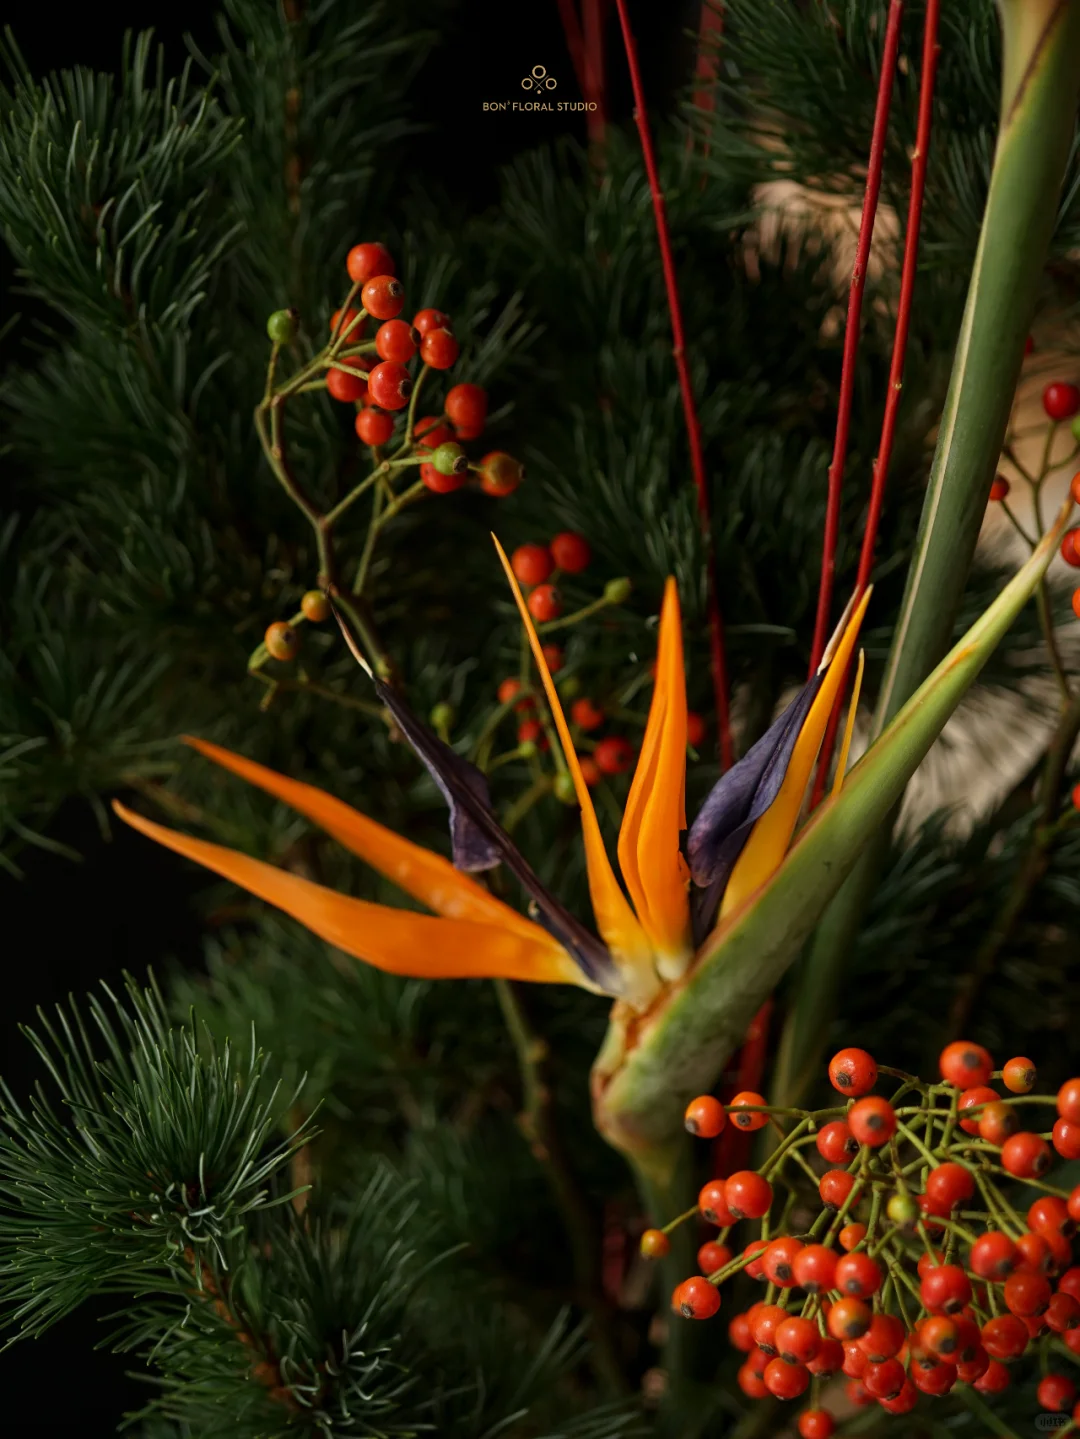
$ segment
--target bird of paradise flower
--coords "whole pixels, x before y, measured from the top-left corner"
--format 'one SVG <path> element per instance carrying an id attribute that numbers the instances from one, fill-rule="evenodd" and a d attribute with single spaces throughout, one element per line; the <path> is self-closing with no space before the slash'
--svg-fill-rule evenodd
<path id="1" fill-rule="evenodd" d="M 434 913 L 420 914 L 347 896 L 238 851 L 176 832 L 114 803 L 116 814 L 142 833 L 270 902 L 340 949 L 383 970 L 414 977 L 483 977 L 573 983 L 645 1010 L 663 989 L 684 976 L 715 925 L 744 904 L 779 867 L 791 842 L 820 745 L 854 650 L 871 591 L 849 606 L 819 669 L 760 740 L 717 782 L 687 834 L 685 807 L 687 708 L 681 617 L 676 582 L 667 580 L 661 609 L 655 688 L 617 842 L 621 885 L 608 856 L 591 797 L 541 644 L 505 553 L 496 542 L 546 693 L 580 809 L 590 895 L 597 934 L 585 927 L 542 883 L 494 816 L 485 777 L 420 722 L 397 693 L 375 677 L 354 647 L 381 699 L 443 793 L 449 806 L 453 862 L 413 843 L 335 798 L 204 740 L 187 739 L 200 753 L 289 805 Z M 494 895 L 472 875 L 501 863 L 516 876 L 530 901 L 528 918 Z M 853 698 L 837 776 L 842 780 L 855 706 Z"/>

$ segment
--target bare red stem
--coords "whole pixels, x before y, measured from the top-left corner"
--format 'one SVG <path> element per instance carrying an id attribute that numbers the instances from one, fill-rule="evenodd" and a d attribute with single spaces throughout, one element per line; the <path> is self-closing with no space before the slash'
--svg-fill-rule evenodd
<path id="1" fill-rule="evenodd" d="M 934 85 L 939 46 L 937 42 L 940 0 L 928 0 L 925 14 L 916 143 L 912 161 L 911 184 L 899 297 L 889 379 L 878 454 L 873 467 L 872 486 L 856 582 L 856 595 L 861 594 L 869 581 L 896 428 L 916 274 L 927 163 L 931 136 Z M 850 664 L 824 739 L 811 804 L 815 808 L 822 796 L 840 719 L 841 704 L 850 672 Z"/>
<path id="2" fill-rule="evenodd" d="M 719 59 L 718 54 L 719 37 L 722 31 L 722 13 L 715 0 L 702 0 L 696 56 L 692 102 L 696 109 L 711 112 L 715 110 Z M 709 150 L 706 143 L 705 154 Z"/>
<path id="3" fill-rule="evenodd" d="M 708 602 L 711 666 L 718 720 L 719 740 L 722 768 L 728 769 L 733 761 L 723 630 L 716 592 L 711 539 L 709 492 L 700 426 L 686 354 L 685 335 L 664 199 L 649 128 L 634 36 L 630 24 L 625 0 L 616 0 L 634 97 L 634 117 L 638 129 L 652 200 L 672 329 L 674 358 L 678 376 L 688 437 L 692 470 L 703 532 L 706 538 L 709 589 Z"/>
<path id="4" fill-rule="evenodd" d="M 883 171 L 884 152 L 899 44 L 903 0 L 891 0 L 887 23 L 860 228 L 850 288 L 834 449 L 829 475 L 821 577 L 809 675 L 816 671 L 828 639 L 839 527 L 842 480 L 848 446 L 863 295 Z"/>
<path id="5" fill-rule="evenodd" d="M 597 104 L 597 110 L 588 112 L 586 117 L 588 140 L 594 149 L 603 145 L 607 118 L 604 34 L 609 0 L 582 0 L 584 51 L 587 86 L 583 92 L 585 100 Z"/>

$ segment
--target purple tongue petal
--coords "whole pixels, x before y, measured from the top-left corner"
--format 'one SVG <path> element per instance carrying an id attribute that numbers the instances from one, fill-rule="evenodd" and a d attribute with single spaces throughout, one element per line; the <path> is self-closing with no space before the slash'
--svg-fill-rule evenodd
<path id="1" fill-rule="evenodd" d="M 707 926 L 754 824 L 776 799 L 787 771 L 796 741 L 824 676 L 818 673 L 808 682 L 752 748 L 717 782 L 705 801 L 690 830 L 687 843 L 687 857 L 694 883 L 703 892 L 694 896 L 695 921 Z"/>

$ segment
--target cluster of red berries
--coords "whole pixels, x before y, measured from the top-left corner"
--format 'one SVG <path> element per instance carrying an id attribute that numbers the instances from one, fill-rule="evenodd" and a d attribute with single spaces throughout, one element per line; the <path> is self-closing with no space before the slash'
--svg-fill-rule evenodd
<path id="1" fill-rule="evenodd" d="M 331 611 L 330 603 L 325 593 L 319 590 L 311 590 L 302 595 L 300 612 L 289 621 L 276 621 L 270 624 L 264 634 L 264 645 L 269 656 L 275 660 L 286 661 L 296 658 L 301 640 L 296 626 L 301 620 L 319 624 L 329 618 Z"/>
<path id="2" fill-rule="evenodd" d="M 557 534 L 549 544 L 529 543 L 518 546 L 511 558 L 511 565 L 516 578 L 527 591 L 527 605 L 535 620 L 542 623 L 557 619 L 562 614 L 562 600 L 557 586 L 550 581 L 560 572 L 575 574 L 583 572 L 588 566 L 592 557 L 591 547 L 583 536 L 570 531 Z"/>
<path id="3" fill-rule="evenodd" d="M 686 1110 L 686 1126 L 693 1134 L 712 1139 L 731 1121 L 747 1130 L 774 1124 L 782 1138 L 762 1170 L 739 1172 L 704 1185 L 695 1212 L 722 1231 L 697 1251 L 701 1272 L 675 1286 L 671 1308 L 686 1318 L 706 1319 L 720 1310 L 720 1284 L 741 1272 L 769 1286 L 764 1298 L 730 1320 L 729 1338 L 744 1356 L 738 1383 L 748 1397 L 794 1399 L 812 1390 L 811 1405 L 797 1421 L 802 1439 L 829 1439 L 835 1418 L 820 1402 L 820 1389 L 833 1376 L 846 1376 L 848 1400 L 906 1414 L 924 1395 L 943 1396 L 959 1383 L 993 1395 L 1013 1382 L 1009 1365 L 1037 1344 L 1044 1357 L 1037 1398 L 1041 1408 L 1063 1414 L 1076 1403 L 1076 1385 L 1067 1375 L 1046 1371 L 1057 1344 L 1080 1358 L 1080 1266 L 1074 1264 L 1072 1237 L 1080 1223 L 1080 1185 L 1066 1191 L 1044 1181 L 1054 1153 L 1066 1159 L 1080 1157 L 1080 1077 L 1068 1080 L 1055 1095 L 1034 1096 L 1035 1066 L 1027 1057 L 1014 1057 L 998 1072 L 985 1048 L 965 1040 L 945 1047 L 940 1057 L 941 1083 L 928 1084 L 894 1069 L 881 1070 L 901 1081 L 891 1100 L 871 1094 L 880 1070 L 866 1050 L 844 1049 L 829 1064 L 830 1083 L 848 1100 L 844 1106 L 816 1111 L 772 1110 L 758 1093 L 739 1094 L 726 1108 L 710 1095 L 696 1098 Z M 817 1183 L 818 1215 L 799 1233 L 774 1233 L 769 1223 L 778 1178 L 789 1192 L 780 1225 L 805 1210 L 810 1180 Z M 1056 1107 L 1056 1119 L 1048 1136 L 1020 1129 L 1017 1106 L 1030 1103 Z M 1021 1218 L 1001 1186 L 1010 1176 L 1042 1191 Z M 653 1259 L 668 1253 L 670 1231 L 691 1215 L 642 1235 L 642 1253 Z M 732 1227 L 745 1220 L 761 1220 L 760 1234 L 739 1251 L 728 1242 Z M 819 1175 L 806 1151 L 812 1147 L 827 1168 Z M 1000 1077 L 1005 1096 L 989 1085 Z"/>

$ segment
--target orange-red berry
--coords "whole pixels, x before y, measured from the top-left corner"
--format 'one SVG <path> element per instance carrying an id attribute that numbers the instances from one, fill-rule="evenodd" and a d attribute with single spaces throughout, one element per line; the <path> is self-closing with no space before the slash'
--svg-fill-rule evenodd
<path id="1" fill-rule="evenodd" d="M 702 1276 L 692 1276 L 678 1285 L 673 1293 L 671 1304 L 673 1311 L 687 1318 L 698 1319 L 706 1319 L 712 1316 L 719 1310 L 721 1302 L 719 1291 Z"/>
<path id="2" fill-rule="evenodd" d="M 405 296 L 404 287 L 398 279 L 388 274 L 373 276 L 364 285 L 361 291 L 361 302 L 370 315 L 381 321 L 392 319 L 398 315 L 403 307 Z"/>
<path id="3" fill-rule="evenodd" d="M 826 1172 L 819 1181 L 819 1196 L 824 1204 L 835 1209 L 840 1209 L 854 1186 L 856 1179 L 855 1175 L 845 1170 L 834 1169 Z"/>
<path id="4" fill-rule="evenodd" d="M 778 1399 L 789 1400 L 799 1397 L 809 1386 L 810 1374 L 803 1364 L 791 1364 L 779 1357 L 770 1360 L 765 1370 L 763 1381 L 768 1392 Z"/>
<path id="5" fill-rule="evenodd" d="M 346 260 L 346 266 L 350 279 L 356 284 L 363 285 L 376 275 L 394 275 L 396 270 L 395 262 L 386 248 L 381 244 L 374 242 L 365 242 L 352 247 L 348 253 Z"/>
<path id="6" fill-rule="evenodd" d="M 712 1095 L 702 1095 L 691 1101 L 684 1114 L 684 1125 L 690 1133 L 705 1139 L 715 1138 L 725 1127 L 727 1116 L 723 1105 Z"/>
<path id="7" fill-rule="evenodd" d="M 593 754 L 594 761 L 603 774 L 614 776 L 626 772 L 632 766 L 634 759 L 634 750 L 629 741 L 622 737 L 610 736 L 598 741 Z"/>
<path id="8" fill-rule="evenodd" d="M 420 347 L 420 357 L 422 362 L 432 368 L 441 370 L 450 368 L 458 358 L 460 347 L 456 338 L 449 329 L 441 327 L 429 331 L 422 336 Z"/>
<path id="9" fill-rule="evenodd" d="M 1076 1222 L 1072 1219 L 1066 1201 L 1054 1195 L 1043 1195 L 1036 1199 L 1029 1207 L 1027 1214 L 1027 1221 L 1029 1229 L 1036 1233 L 1048 1236 L 1052 1234 L 1070 1236 L 1076 1231 Z"/>
<path id="10" fill-rule="evenodd" d="M 1004 499 L 1008 496 L 1010 489 L 1010 485 L 1008 480 L 1004 476 L 998 475 L 993 481 L 990 488 L 989 497 L 991 501 L 1000 501 Z"/>
<path id="11" fill-rule="evenodd" d="M 301 597 L 301 610 L 307 620 L 313 623 L 320 623 L 326 620 L 331 614 L 330 600 L 322 590 L 309 590 Z"/>
<path id="12" fill-rule="evenodd" d="M 687 714 L 687 742 L 692 748 L 697 749 L 701 747 L 707 735 L 707 726 L 703 716 L 690 710 Z"/>
<path id="13" fill-rule="evenodd" d="M 514 551 L 511 560 L 511 566 L 515 576 L 522 585 L 532 586 L 543 583 L 551 573 L 553 568 L 552 556 L 546 546 L 534 543 L 529 543 L 520 546 Z"/>
<path id="14" fill-rule="evenodd" d="M 586 784 L 591 788 L 598 784 L 602 777 L 602 772 L 592 756 L 582 756 L 579 762 L 582 774 Z"/>
<path id="15" fill-rule="evenodd" d="M 456 436 L 452 427 L 444 423 L 437 417 L 428 415 L 423 417 L 416 422 L 413 433 L 417 446 L 434 451 L 443 443 L 455 441 Z"/>
<path id="16" fill-rule="evenodd" d="M 1003 1067 L 1002 1076 L 1005 1087 L 1013 1093 L 1024 1094 L 1031 1092 L 1036 1080 L 1037 1072 L 1034 1062 L 1024 1056 L 1018 1056 L 1009 1060 Z"/>
<path id="17" fill-rule="evenodd" d="M 835 1273 L 835 1288 L 845 1295 L 850 1295 L 860 1298 L 869 1298 L 878 1291 L 882 1282 L 882 1272 L 876 1261 L 863 1251 L 857 1251 L 843 1256 L 838 1260 Z"/>
<path id="18" fill-rule="evenodd" d="M 573 723 L 586 732 L 597 728 L 604 723 L 605 714 L 589 697 L 583 697 L 574 701 L 571 707 L 571 718 Z"/>
<path id="19" fill-rule="evenodd" d="M 820 1244 L 803 1245 L 795 1255 L 793 1265 L 793 1272 L 797 1284 L 809 1293 L 826 1293 L 835 1287 L 835 1274 L 837 1262 L 837 1254 L 831 1248 Z"/>
<path id="20" fill-rule="evenodd" d="M 725 1179 L 717 1178 L 708 1181 L 699 1192 L 698 1207 L 703 1218 L 721 1228 L 729 1227 L 735 1220 L 727 1205 Z"/>
<path id="21" fill-rule="evenodd" d="M 1080 1125 L 1060 1117 L 1054 1123 L 1052 1134 L 1052 1142 L 1055 1150 L 1063 1159 L 1075 1159 L 1080 1158 Z"/>
<path id="22" fill-rule="evenodd" d="M 958 1265 L 940 1265 L 928 1268 L 921 1280 L 920 1295 L 924 1307 L 932 1314 L 956 1314 L 971 1300 L 971 1285 L 964 1270 Z"/>
<path id="23" fill-rule="evenodd" d="M 831 1164 L 838 1165 L 853 1158 L 860 1146 L 852 1134 L 848 1125 L 843 1120 L 835 1120 L 826 1124 L 816 1135 L 816 1147 L 823 1158 Z"/>
<path id="24" fill-rule="evenodd" d="M 332 368 L 327 371 L 326 382 L 327 391 L 333 399 L 343 403 L 354 402 L 364 396 L 368 388 L 368 379 L 337 368 Z"/>
<path id="25" fill-rule="evenodd" d="M 412 325 L 422 337 L 435 329 L 452 329 L 452 323 L 449 315 L 435 308 L 424 308 L 414 316 Z"/>
<path id="26" fill-rule="evenodd" d="M 462 383 L 452 387 L 447 394 L 444 407 L 447 415 L 461 440 L 475 439 L 482 433 L 485 425 L 488 405 L 487 395 L 482 387 L 469 383 Z M 445 325 L 431 328 L 446 328 Z"/>
<path id="27" fill-rule="evenodd" d="M 665 1257 L 670 1251 L 670 1241 L 668 1237 L 662 1230 L 655 1228 L 650 1228 L 645 1230 L 641 1237 L 640 1244 L 640 1252 L 645 1258 L 653 1260 Z"/>
<path id="28" fill-rule="evenodd" d="M 969 1109 L 998 1101 L 999 1097 L 996 1091 L 984 1084 L 964 1090 L 958 1101 L 958 1110 L 961 1116 Z M 965 1132 L 973 1135 L 978 1133 L 980 1114 L 971 1117 L 959 1119 L 960 1128 Z"/>
<path id="29" fill-rule="evenodd" d="M 562 612 L 561 596 L 555 586 L 547 583 L 537 586 L 529 595 L 526 602 L 531 615 L 539 622 L 547 622 L 556 619 Z"/>
<path id="30" fill-rule="evenodd" d="M 994 1359 L 1004 1360 L 1019 1357 L 1026 1349 L 1030 1338 L 1028 1330 L 1022 1319 L 1010 1313 L 989 1320 L 982 1326 L 981 1333 L 982 1344 L 988 1354 Z"/>
<path id="31" fill-rule="evenodd" d="M 1046 1275 L 1027 1267 L 1015 1269 L 1004 1282 L 1004 1303 L 1013 1315 L 1024 1317 L 1042 1314 L 1048 1306 L 1052 1292 L 1050 1283 Z"/>
<path id="32" fill-rule="evenodd" d="M 845 1296 L 830 1307 L 826 1322 L 830 1335 L 842 1341 L 851 1341 L 859 1339 L 869 1328 L 872 1318 L 872 1310 L 862 1299 L 855 1296 Z"/>
<path id="33" fill-rule="evenodd" d="M 969 1041 L 956 1041 L 946 1046 L 942 1052 L 939 1060 L 941 1076 L 947 1082 L 963 1090 L 976 1086 L 987 1085 L 994 1069 L 992 1058 L 985 1048 Z"/>
<path id="34" fill-rule="evenodd" d="M 838 1237 L 841 1248 L 846 1252 L 850 1252 L 858 1246 L 866 1236 L 867 1225 L 857 1222 L 846 1224 L 840 1231 Z"/>
<path id="35" fill-rule="evenodd" d="M 578 573 L 586 569 L 592 558 L 591 548 L 584 537 L 574 532 L 561 532 L 552 539 L 550 547 L 557 567 L 568 573 Z"/>
<path id="36" fill-rule="evenodd" d="M 878 1148 L 890 1139 L 896 1131 L 897 1118 L 892 1106 L 887 1100 L 878 1096 L 868 1096 L 857 1101 L 848 1112 L 847 1121 L 853 1135 L 859 1143 Z"/>
<path id="37" fill-rule="evenodd" d="M 1076 1386 L 1072 1379 L 1062 1374 L 1048 1374 L 1040 1382 L 1037 1389 L 1037 1400 L 1043 1410 L 1053 1412 L 1064 1412 L 1072 1407 L 1077 1395 Z"/>
<path id="38" fill-rule="evenodd" d="M 974 1192 L 975 1182 L 973 1174 L 961 1165 L 953 1162 L 946 1162 L 930 1171 L 925 1182 L 925 1191 L 935 1204 L 943 1207 L 946 1213 L 958 1204 L 971 1198 Z"/>
<path id="39" fill-rule="evenodd" d="M 416 351 L 419 339 L 418 333 L 406 322 L 399 319 L 392 319 L 383 323 L 377 331 L 375 337 L 376 351 L 381 359 L 403 363 L 411 359 Z"/>
<path id="40" fill-rule="evenodd" d="M 736 1218 L 761 1218 L 768 1212 L 772 1201 L 772 1188 L 769 1182 L 754 1171 L 739 1171 L 725 1179 L 724 1191 L 728 1211 Z"/>
<path id="41" fill-rule="evenodd" d="M 978 1277 L 999 1282 L 1005 1279 L 1021 1260 L 1012 1238 L 1000 1231 L 989 1231 L 977 1239 L 971 1248 L 969 1261 L 971 1269 Z"/>
<path id="42" fill-rule="evenodd" d="M 356 343 L 362 335 L 366 322 L 360 318 L 363 312 L 353 307 L 343 310 L 339 308 L 333 312 L 330 322 L 330 328 L 332 333 L 337 329 L 340 321 L 340 335 L 350 343 Z"/>
<path id="43" fill-rule="evenodd" d="M 467 476 L 463 473 L 457 473 L 445 474 L 437 468 L 434 463 L 427 462 L 420 465 L 420 478 L 425 487 L 434 493 L 443 494 L 455 492 L 464 486 Z"/>
<path id="44" fill-rule="evenodd" d="M 365 408 L 356 415 L 355 428 L 357 435 L 363 443 L 373 447 L 385 444 L 393 434 L 394 422 L 392 416 L 380 410 L 372 408 Z"/>
<path id="45" fill-rule="evenodd" d="M 299 637 L 295 629 L 284 621 L 275 621 L 266 629 L 264 636 L 264 643 L 267 651 L 271 658 L 281 661 L 291 660 L 297 654 L 299 647 Z"/>
<path id="46" fill-rule="evenodd" d="M 857 1048 L 847 1048 L 835 1054 L 829 1064 L 828 1070 L 830 1082 L 835 1089 L 849 1097 L 857 1097 L 868 1094 L 877 1080 L 877 1064 L 867 1051 Z"/>
<path id="47" fill-rule="evenodd" d="M 412 391 L 412 379 L 406 367 L 399 363 L 383 361 L 372 369 L 368 377 L 368 391 L 372 402 L 385 410 L 397 410 L 405 407 Z"/>
<path id="48" fill-rule="evenodd" d="M 726 1245 L 710 1240 L 702 1244 L 697 1251 L 697 1263 L 703 1274 L 709 1276 L 723 1269 L 733 1259 L 732 1250 Z"/>
<path id="49" fill-rule="evenodd" d="M 1015 1177 L 1028 1179 L 1040 1177 L 1050 1167 L 1052 1155 L 1049 1147 L 1038 1135 L 1028 1132 L 1019 1132 L 1006 1139 L 1001 1151 L 1001 1162 L 1004 1169 Z"/>
<path id="50" fill-rule="evenodd" d="M 734 1096 L 727 1106 L 730 1117 L 736 1126 L 746 1132 L 757 1131 L 767 1124 L 767 1115 L 759 1112 L 747 1112 L 746 1106 L 751 1106 L 755 1109 L 766 1106 L 766 1101 L 762 1095 L 751 1091 L 743 1091 Z"/>
<path id="51" fill-rule="evenodd" d="M 1000 1100 L 985 1105 L 978 1122 L 978 1132 L 981 1138 L 990 1143 L 998 1145 L 1003 1144 L 1007 1138 L 1019 1129 L 1019 1118 L 1015 1110 L 1008 1104 Z"/>
<path id="52" fill-rule="evenodd" d="M 836 1427 L 834 1418 L 829 1411 L 822 1409 L 810 1409 L 803 1412 L 799 1417 L 797 1428 L 801 1439 L 831 1439 Z"/>
<path id="53" fill-rule="evenodd" d="M 1061 558 L 1069 565 L 1073 567 L 1080 567 L 1080 555 L 1077 550 L 1077 541 L 1080 536 L 1080 528 L 1074 527 L 1066 532 L 1061 541 L 1060 550 Z"/>
<path id="54" fill-rule="evenodd" d="M 494 451 L 484 456 L 480 463 L 480 487 L 486 494 L 496 497 L 505 497 L 512 493 L 524 479 L 524 468 L 521 463 L 505 452 Z"/>
<path id="55" fill-rule="evenodd" d="M 1080 1077 L 1068 1079 L 1060 1088 L 1057 1097 L 1057 1108 L 1059 1116 L 1073 1123 L 1080 1123 Z"/>
<path id="56" fill-rule="evenodd" d="M 803 1245 L 800 1240 L 784 1235 L 770 1242 L 762 1257 L 762 1269 L 767 1281 L 781 1288 L 790 1288 L 795 1286 L 794 1263 Z"/>

